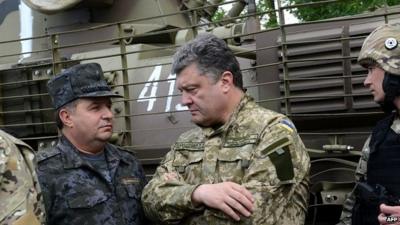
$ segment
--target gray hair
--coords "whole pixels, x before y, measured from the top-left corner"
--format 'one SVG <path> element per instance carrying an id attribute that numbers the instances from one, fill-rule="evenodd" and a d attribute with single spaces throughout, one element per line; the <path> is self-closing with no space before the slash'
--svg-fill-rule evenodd
<path id="1" fill-rule="evenodd" d="M 61 119 L 59 115 L 60 111 L 65 109 L 66 110 L 70 112 L 74 112 L 78 103 L 79 99 L 77 99 L 73 101 L 66 104 L 57 110 L 55 112 L 55 119 L 57 127 L 60 131 L 64 126 L 64 124 Z"/>
<path id="2" fill-rule="evenodd" d="M 198 36 L 193 40 L 182 46 L 175 54 L 173 59 L 174 59 L 172 66 L 172 73 L 179 75 L 180 72 L 193 63 L 196 63 L 202 75 L 206 75 L 211 78 L 216 82 L 220 79 L 221 75 L 224 71 L 230 71 L 233 75 L 233 82 L 236 87 L 243 89 L 242 75 L 239 64 L 233 53 L 229 48 L 224 41 L 211 34 L 205 33 Z"/>

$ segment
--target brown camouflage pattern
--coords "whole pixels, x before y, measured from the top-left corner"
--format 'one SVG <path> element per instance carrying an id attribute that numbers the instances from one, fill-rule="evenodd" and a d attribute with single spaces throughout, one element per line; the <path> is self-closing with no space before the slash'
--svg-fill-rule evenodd
<path id="1" fill-rule="evenodd" d="M 44 224 L 44 208 L 42 204 L 40 191 L 36 176 L 33 162 L 34 156 L 33 150 L 28 145 L 6 133 L 0 130 L 0 224 L 27 225 L 35 225 Z"/>
<path id="2" fill-rule="evenodd" d="M 376 64 L 384 70 L 388 72 L 396 75 L 400 75 L 400 24 L 386 24 L 377 28 L 366 38 L 364 42 L 358 58 L 359 63 L 364 67 L 367 68 L 372 65 Z M 393 38 L 397 40 L 397 47 L 388 50 L 385 46 L 385 41 L 389 38 Z"/>
<path id="3" fill-rule="evenodd" d="M 209 224 L 227 225 L 232 224 L 283 224 L 299 225 L 304 223 L 307 208 L 310 160 L 305 148 L 292 123 L 285 116 L 258 106 L 251 97 L 245 96 L 231 117 L 228 123 L 216 130 L 209 128 L 196 128 L 181 135 L 170 151 L 157 169 L 153 178 L 145 188 L 142 195 L 142 202 L 148 218 L 160 223 L 188 224 L 192 225 Z M 235 182 L 244 186 L 252 193 L 255 200 L 254 213 L 248 218 L 241 217 L 240 222 L 233 221 L 220 211 L 203 206 L 196 208 L 192 205 L 191 198 L 192 192 L 198 185 L 208 183 L 219 183 L 226 181 Z M 278 169 L 271 160 L 273 156 L 283 160 Z M 286 154 L 290 157 L 285 160 L 280 157 Z M 171 179 L 170 173 L 176 174 L 176 178 Z"/>

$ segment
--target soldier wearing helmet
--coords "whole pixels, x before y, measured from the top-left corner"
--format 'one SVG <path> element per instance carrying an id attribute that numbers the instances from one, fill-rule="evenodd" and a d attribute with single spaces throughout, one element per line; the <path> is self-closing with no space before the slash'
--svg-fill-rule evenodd
<path id="1" fill-rule="evenodd" d="M 364 67 L 368 69 L 368 74 L 363 84 L 370 90 L 375 102 L 379 103 L 384 111 L 388 114 L 384 119 L 378 122 L 364 146 L 359 164 L 356 170 L 356 179 L 357 183 L 349 198 L 345 201 L 340 224 L 365 225 L 390 224 L 400 224 L 400 176 L 392 176 L 400 171 L 400 119 L 399 115 L 400 111 L 400 24 L 387 24 L 377 28 L 366 38 L 364 42 L 357 61 Z"/>

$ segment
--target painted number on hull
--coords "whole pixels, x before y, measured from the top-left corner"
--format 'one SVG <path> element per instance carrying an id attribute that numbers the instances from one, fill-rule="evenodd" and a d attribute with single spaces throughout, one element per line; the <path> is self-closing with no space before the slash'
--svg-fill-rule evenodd
<path id="1" fill-rule="evenodd" d="M 142 89 L 140 93 L 137 101 L 140 102 L 148 102 L 147 109 L 147 111 L 152 111 L 154 107 L 154 105 L 157 99 L 157 95 L 158 85 L 160 79 L 162 66 L 158 64 L 154 69 L 143 89 Z M 166 102 L 165 108 L 165 112 L 167 112 L 171 111 L 172 99 L 172 97 L 176 80 L 176 75 L 174 74 L 170 74 L 167 79 L 169 84 L 168 95 Z M 177 104 L 175 107 L 176 112 L 177 111 L 185 110 L 188 108 L 185 106 L 180 105 L 182 104 Z"/>

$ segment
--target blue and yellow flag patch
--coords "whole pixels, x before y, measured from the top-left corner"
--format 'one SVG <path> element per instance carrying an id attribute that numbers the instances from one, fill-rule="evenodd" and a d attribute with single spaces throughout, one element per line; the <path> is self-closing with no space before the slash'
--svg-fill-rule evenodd
<path id="1" fill-rule="evenodd" d="M 286 119 L 282 119 L 277 126 L 281 127 L 281 128 L 285 129 L 291 133 L 295 130 L 295 126 L 294 125 L 290 120 Z"/>

